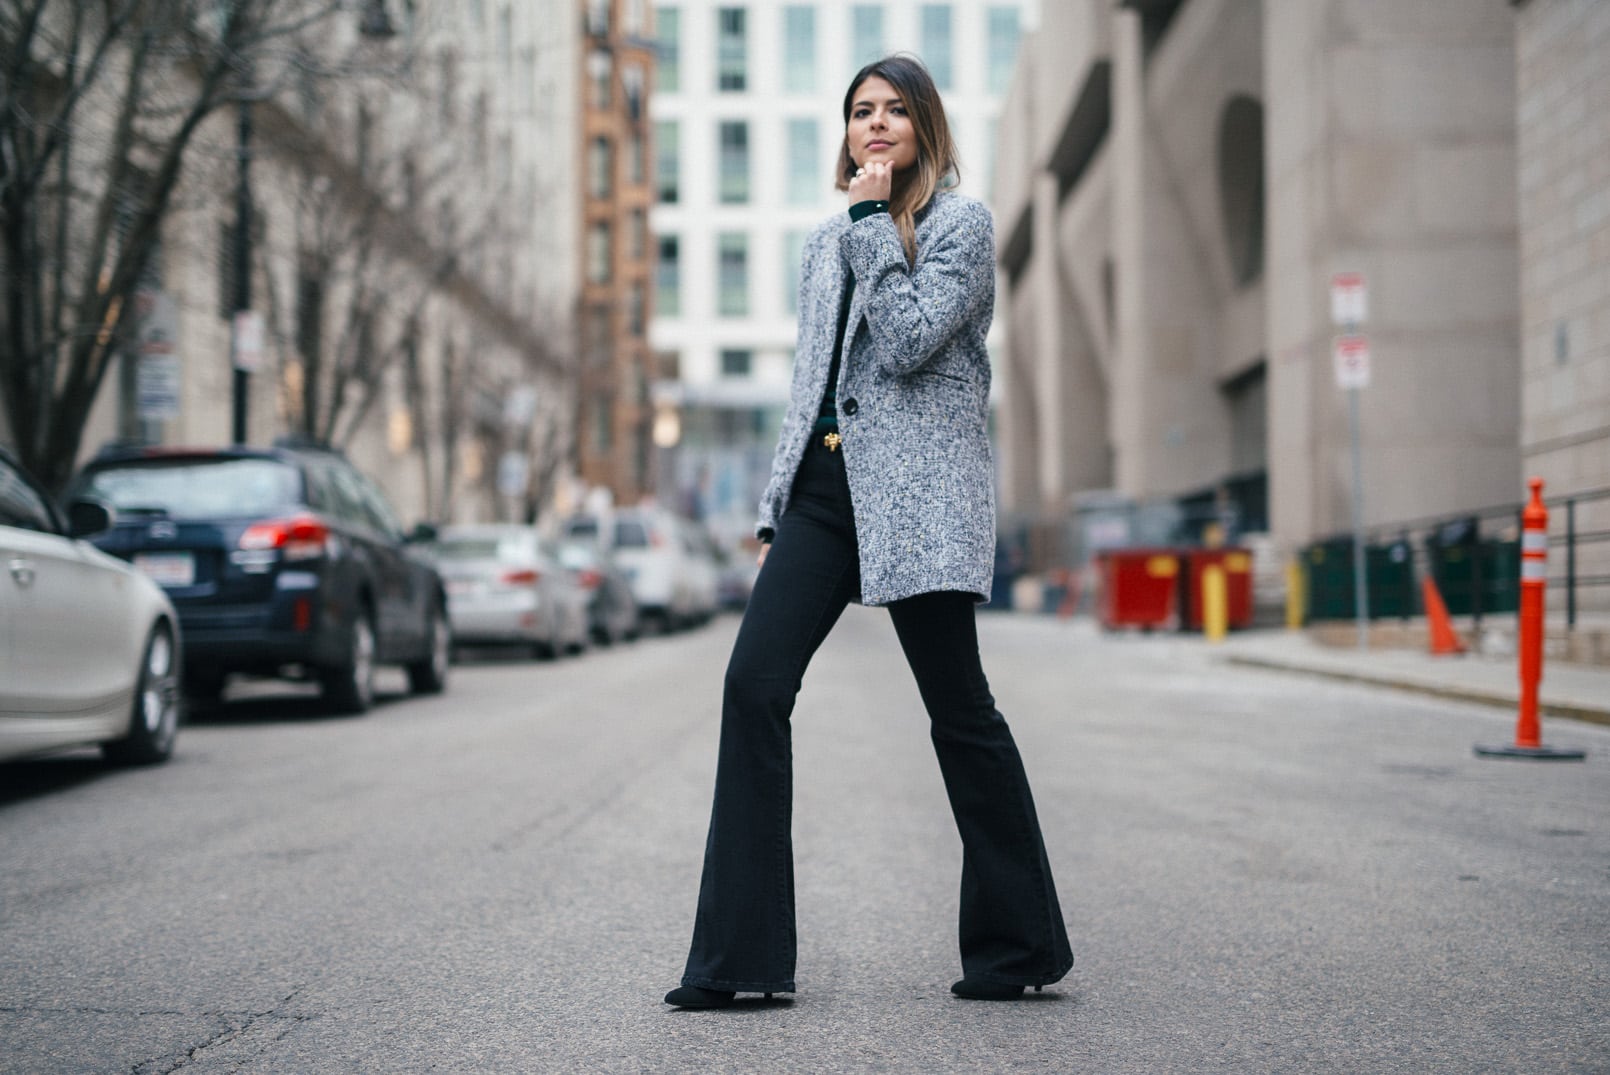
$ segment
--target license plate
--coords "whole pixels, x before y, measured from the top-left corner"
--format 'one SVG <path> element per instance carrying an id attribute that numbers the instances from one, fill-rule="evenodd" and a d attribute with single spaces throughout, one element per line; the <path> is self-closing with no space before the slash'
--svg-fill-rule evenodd
<path id="1" fill-rule="evenodd" d="M 195 568 L 193 555 L 187 552 L 179 553 L 137 553 L 132 561 L 135 567 L 163 587 L 187 587 L 193 585 L 195 580 Z"/>

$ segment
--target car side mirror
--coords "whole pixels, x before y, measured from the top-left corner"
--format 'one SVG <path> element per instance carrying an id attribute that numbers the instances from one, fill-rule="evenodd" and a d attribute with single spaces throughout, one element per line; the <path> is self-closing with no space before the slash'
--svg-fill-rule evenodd
<path id="1" fill-rule="evenodd" d="M 80 499 L 71 503 L 67 511 L 69 536 L 76 538 L 85 538 L 113 528 L 113 516 L 106 504 L 96 500 Z"/>
<path id="2" fill-rule="evenodd" d="M 407 536 L 406 541 L 411 544 L 433 543 L 438 540 L 439 533 L 438 528 L 432 524 L 422 522 L 417 524 Z"/>

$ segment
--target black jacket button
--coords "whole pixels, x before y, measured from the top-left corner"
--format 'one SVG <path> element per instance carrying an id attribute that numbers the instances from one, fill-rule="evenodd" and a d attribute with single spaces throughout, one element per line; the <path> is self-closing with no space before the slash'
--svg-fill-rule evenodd
<path id="1" fill-rule="evenodd" d="M 857 400 L 852 397 L 844 401 L 842 405 L 842 410 L 845 415 L 854 415 L 858 409 L 858 405 Z"/>

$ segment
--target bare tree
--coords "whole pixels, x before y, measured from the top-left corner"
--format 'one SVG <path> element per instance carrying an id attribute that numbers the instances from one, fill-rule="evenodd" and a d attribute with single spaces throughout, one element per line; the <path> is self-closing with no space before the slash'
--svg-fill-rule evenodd
<path id="1" fill-rule="evenodd" d="M 0 0 L 0 277 L 0 394 L 21 461 L 52 489 L 60 490 L 70 477 L 92 405 L 131 320 L 134 296 L 151 259 L 193 143 L 207 118 L 239 97 L 249 71 L 276 68 L 278 45 L 326 19 L 342 6 L 339 0 Z"/>

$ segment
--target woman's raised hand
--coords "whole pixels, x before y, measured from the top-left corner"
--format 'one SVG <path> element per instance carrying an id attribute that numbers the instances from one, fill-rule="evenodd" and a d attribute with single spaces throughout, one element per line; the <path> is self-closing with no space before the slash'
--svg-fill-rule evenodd
<path id="1" fill-rule="evenodd" d="M 893 165 L 887 162 L 871 161 L 858 169 L 850 181 L 848 191 L 850 205 L 869 200 L 890 201 L 892 188 Z"/>

